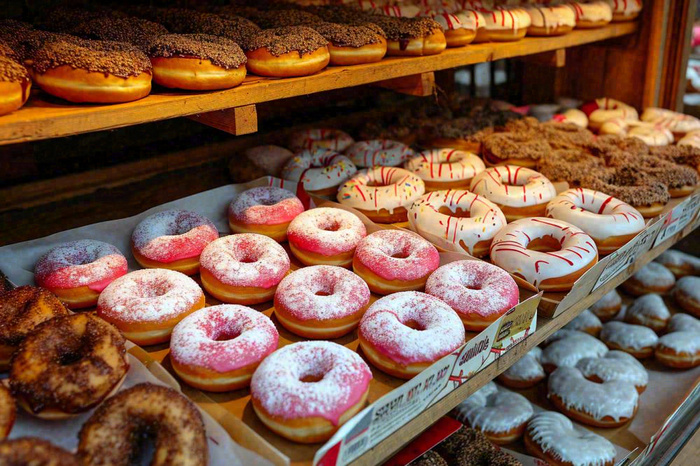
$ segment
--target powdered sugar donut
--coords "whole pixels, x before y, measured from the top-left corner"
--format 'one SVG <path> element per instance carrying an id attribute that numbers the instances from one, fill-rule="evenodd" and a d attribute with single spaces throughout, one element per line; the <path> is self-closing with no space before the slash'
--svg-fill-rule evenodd
<path id="1" fill-rule="evenodd" d="M 317 149 L 313 150 L 305 150 L 298 153 L 286 163 L 281 172 L 281 177 L 301 184 L 306 192 L 319 196 L 330 196 L 336 193 L 337 187 L 357 172 L 355 165 L 346 157 L 330 149 Z"/>
<path id="2" fill-rule="evenodd" d="M 581 332 L 575 331 L 560 339 L 549 344 L 543 351 L 540 361 L 546 372 L 550 373 L 560 367 L 573 367 L 582 359 L 588 357 L 601 357 L 609 351 L 606 345 L 591 335 Z"/>
<path id="3" fill-rule="evenodd" d="M 366 235 L 366 227 L 358 217 L 347 211 L 341 209 L 321 207 L 309 210 L 296 217 L 290 224 L 287 232 L 291 251 L 304 265 L 333 265 L 346 267 L 350 266 L 356 248 L 359 243 Z"/>
<path id="4" fill-rule="evenodd" d="M 577 188 L 564 191 L 557 196 L 546 206 L 546 216 L 572 224 L 580 228 L 593 238 L 601 255 L 612 253 L 633 238 L 645 227 L 644 217 L 634 207 L 602 192 L 584 188 Z"/>
<path id="5" fill-rule="evenodd" d="M 687 275 L 700 275 L 700 259 L 692 255 L 676 250 L 670 249 L 661 253 L 654 261 L 660 263 L 670 270 L 677 279 Z"/>
<path id="6" fill-rule="evenodd" d="M 573 30 L 576 25 L 576 15 L 573 9 L 565 5 L 550 4 L 548 5 L 526 5 L 524 8 L 530 16 L 531 22 L 526 33 L 530 36 L 552 36 L 565 34 Z"/>
<path id="7" fill-rule="evenodd" d="M 372 291 L 382 295 L 399 291 L 418 290 L 423 289 L 429 275 L 438 268 L 440 259 L 438 251 L 432 244 L 415 234 L 399 230 L 380 230 L 365 237 L 358 245 L 353 260 L 353 269 L 369 286 Z"/>
<path id="8" fill-rule="evenodd" d="M 381 298 L 371 305 L 361 320 L 358 333 L 360 346 L 364 354 L 374 366 L 391 375 L 405 379 L 410 379 L 439 359 L 453 352 L 463 344 L 465 339 L 464 327 L 456 313 L 446 304 L 440 300 L 424 293 L 410 291 L 397 293 Z"/>
<path id="9" fill-rule="evenodd" d="M 228 209 L 228 219 L 231 230 L 235 233 L 256 233 L 265 235 L 279 242 L 285 241 L 287 237 L 287 228 L 290 222 L 298 215 L 304 211 L 304 207 L 300 200 L 291 192 L 277 187 L 257 187 L 244 191 L 231 202 Z"/>
<path id="10" fill-rule="evenodd" d="M 123 254 L 113 245 L 99 241 L 91 240 L 79 240 L 62 244 L 52 248 L 39 259 L 35 266 L 35 280 L 38 285 L 51 291 L 69 308 L 76 309 L 94 306 L 97 302 L 99 295 L 110 282 L 127 273 L 127 261 Z"/>
<path id="11" fill-rule="evenodd" d="M 581 110 L 586 113 L 589 119 L 589 129 L 596 131 L 607 121 L 615 119 L 628 120 L 637 121 L 639 117 L 636 109 L 622 102 L 613 99 L 605 98 L 599 98 L 582 106 Z"/>
<path id="12" fill-rule="evenodd" d="M 506 224 L 505 217 L 499 208 L 489 200 L 468 191 L 455 190 L 437 191 L 426 194 L 412 204 L 408 213 L 408 219 L 410 228 L 433 243 L 445 249 L 451 249 L 454 244 L 476 257 L 487 255 L 493 238 Z"/>
<path id="13" fill-rule="evenodd" d="M 598 317 L 588 309 L 584 309 L 579 315 L 566 325 L 564 328 L 572 330 L 576 330 L 584 332 L 596 337 L 602 328 L 602 324 Z"/>
<path id="14" fill-rule="evenodd" d="M 627 292 L 635 296 L 640 296 L 649 293 L 658 293 L 663 294 L 671 290 L 676 283 L 674 275 L 665 267 L 661 263 L 650 262 L 635 273 L 622 284 L 622 288 Z"/>
<path id="15" fill-rule="evenodd" d="M 131 241 L 131 247 L 134 257 L 140 265 L 146 268 L 164 268 L 192 275 L 199 270 L 200 254 L 207 245 L 219 237 L 218 230 L 210 220 L 194 212 L 181 210 L 167 210 L 148 216 L 137 225 L 132 234 Z"/>
<path id="16" fill-rule="evenodd" d="M 280 435 L 295 442 L 308 443 L 322 442 L 329 438 L 346 422 L 361 410 L 365 405 L 372 376 L 370 369 L 358 354 L 338 344 L 320 341 L 307 341 L 288 345 L 274 352 L 263 361 L 255 372 L 251 382 L 251 396 L 253 408 L 260 419 L 268 428 Z"/>
<path id="17" fill-rule="evenodd" d="M 299 151 L 303 150 L 314 151 L 317 149 L 328 149 L 338 152 L 342 152 L 354 143 L 352 137 L 343 131 L 331 129 L 309 129 L 296 132 L 290 137 L 289 144 L 289 148 L 294 151 Z"/>
<path id="18" fill-rule="evenodd" d="M 700 332 L 694 331 L 677 331 L 665 335 L 661 337 L 655 350 L 656 359 L 663 364 L 670 367 L 683 369 L 690 368 L 700 365 Z"/>
<path id="19" fill-rule="evenodd" d="M 502 269 L 488 263 L 474 260 L 463 260 L 452 262 L 440 267 L 431 274 L 426 283 L 425 292 L 436 297 L 448 304 L 459 316 L 467 331 L 481 331 L 519 303 L 519 290 L 517 285 L 510 275 Z"/>
<path id="20" fill-rule="evenodd" d="M 614 288 L 591 306 L 590 309 L 603 323 L 613 318 L 618 314 L 622 307 L 622 300 L 618 292 Z"/>
<path id="21" fill-rule="evenodd" d="M 611 349 L 618 350 L 626 352 L 639 359 L 646 358 L 653 355 L 658 339 L 653 330 L 644 326 L 625 323 L 617 321 L 612 321 L 605 324 L 600 334 L 600 339 Z"/>
<path id="22" fill-rule="evenodd" d="M 391 166 L 398 166 L 402 164 L 407 160 L 415 155 L 414 151 L 408 146 L 400 142 L 391 140 L 380 139 L 376 140 L 371 140 L 361 141 L 354 144 L 345 151 L 345 155 L 358 167 Z"/>
<path id="23" fill-rule="evenodd" d="M 139 345 L 149 345 L 168 341 L 173 328 L 185 317 L 195 311 L 204 307 L 205 299 L 203 292 L 196 282 L 184 274 L 166 269 L 147 269 L 132 272 L 114 281 L 101 293 L 97 305 L 97 315 L 116 326 L 126 338 Z"/>
<path id="24" fill-rule="evenodd" d="M 424 181 L 426 191 L 431 191 L 460 188 L 468 188 L 473 177 L 485 170 L 485 165 L 481 159 L 472 153 L 455 149 L 448 149 L 444 148 L 424 151 L 406 162 L 404 166 L 409 171 L 414 173 Z"/>
<path id="25" fill-rule="evenodd" d="M 277 242 L 263 235 L 245 233 L 223 237 L 209 244 L 202 253 L 200 274 L 203 286 L 211 295 L 224 302 L 242 304 L 251 304 L 265 302 L 273 297 L 277 286 L 290 269 L 290 261 L 286 252 Z"/>
<path id="26" fill-rule="evenodd" d="M 575 10 L 576 17 L 576 28 L 596 28 L 604 26 L 612 21 L 612 7 L 604 0 L 595 0 L 593 1 L 569 1 L 565 3 Z"/>
<path id="27" fill-rule="evenodd" d="M 541 381 L 546 377 L 545 371 L 539 361 L 542 351 L 539 347 L 534 347 L 498 377 L 499 382 L 506 386 L 513 388 L 522 389 L 529 388 L 535 385 Z"/>
<path id="28" fill-rule="evenodd" d="M 690 276 L 680 278 L 673 289 L 672 294 L 679 306 L 696 317 L 700 317 L 700 277 Z"/>
<path id="29" fill-rule="evenodd" d="M 516 41 L 522 39 L 526 34 L 531 23 L 530 15 L 522 8 L 506 6 L 494 6 L 486 8 L 485 6 L 472 7 L 482 14 L 485 21 L 484 27 L 477 30 L 475 42 L 487 42 Z"/>
<path id="30" fill-rule="evenodd" d="M 626 352 L 614 350 L 607 353 L 602 357 L 598 358 L 584 358 L 578 361 L 576 368 L 580 370 L 584 377 L 594 382 L 600 383 L 614 381 L 624 381 L 633 384 L 640 394 L 645 390 L 649 380 L 649 376 L 644 366 L 634 357 Z"/>
<path id="31" fill-rule="evenodd" d="M 236 305 L 218 305 L 199 310 L 188 316 L 174 327 L 170 343 L 170 358 L 174 370 L 187 384 L 200 389 L 218 392 L 235 390 L 249 385 L 253 373 L 262 360 L 277 349 L 279 335 L 273 323 L 266 315 L 247 307 Z"/>
<path id="32" fill-rule="evenodd" d="M 424 182 L 418 177 L 404 169 L 387 167 L 376 167 L 358 172 L 359 173 L 339 187 L 337 199 L 342 204 L 357 209 L 375 222 L 384 223 L 405 222 L 407 218 L 407 208 L 425 192 Z"/>
<path id="33" fill-rule="evenodd" d="M 625 312 L 624 321 L 628 323 L 645 326 L 657 332 L 663 331 L 666 327 L 671 315 L 662 298 L 657 294 L 648 294 L 637 298 L 631 306 L 629 306 Z"/>
<path id="34" fill-rule="evenodd" d="M 700 332 L 700 320 L 690 315 L 681 313 L 677 313 L 672 316 L 669 321 L 666 330 L 667 333 L 670 333 L 680 331 L 689 331 Z"/>
<path id="35" fill-rule="evenodd" d="M 339 267 L 319 265 L 297 270 L 282 280 L 275 293 L 274 303 L 276 317 L 283 326 L 293 333 L 309 338 L 337 338 L 348 333 L 356 327 L 369 304 L 370 291 L 366 283 L 359 277 L 348 270 Z"/>
<path id="36" fill-rule="evenodd" d="M 492 167 L 485 170 L 472 179 L 469 190 L 490 200 L 500 208 L 509 222 L 526 217 L 543 216 L 547 205 L 556 195 L 556 190 L 550 181 L 539 173 L 528 168 L 510 165 L 499 167 Z"/>

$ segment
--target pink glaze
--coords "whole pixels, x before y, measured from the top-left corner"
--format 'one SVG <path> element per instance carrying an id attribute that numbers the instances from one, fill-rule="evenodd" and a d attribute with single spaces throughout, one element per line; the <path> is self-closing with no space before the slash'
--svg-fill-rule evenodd
<path id="1" fill-rule="evenodd" d="M 277 349 L 279 335 L 272 321 L 265 315 L 248 307 L 237 305 L 219 305 L 201 309 L 188 316 L 175 326 L 170 340 L 170 356 L 180 364 L 207 369 L 221 373 L 237 370 L 260 362 Z"/>
<path id="2" fill-rule="evenodd" d="M 370 293 L 368 286 L 361 278 L 350 271 L 341 267 L 320 265 L 300 269 L 284 278 L 277 288 L 275 296 L 275 306 L 281 305 L 295 318 L 303 321 L 340 319 L 356 313 L 369 303 Z M 328 294 L 319 296 L 317 293 Z"/>
<path id="3" fill-rule="evenodd" d="M 473 260 L 463 260 L 450 263 L 439 268 L 431 274 L 426 283 L 426 293 L 436 297 L 448 304 L 459 314 L 477 314 L 483 317 L 504 313 L 519 303 L 519 292 L 517 284 L 509 274 L 500 268 L 485 262 Z"/>
<path id="4" fill-rule="evenodd" d="M 114 246 L 100 241 L 90 240 L 79 240 L 62 244 L 51 249 L 39 259 L 35 267 L 35 279 L 38 285 L 52 289 L 70 289 L 85 286 L 96 292 L 100 292 L 110 283 L 117 278 L 127 273 L 127 261 L 123 254 Z"/>
<path id="5" fill-rule="evenodd" d="M 370 306 L 360 322 L 359 331 L 360 336 L 382 354 L 398 364 L 406 365 L 417 363 L 433 362 L 459 348 L 465 342 L 465 331 L 461 320 L 452 308 L 439 299 L 424 293 L 409 291 L 392 294 L 380 299 Z M 409 322 L 415 323 L 421 330 L 408 327 Z"/>
<path id="6" fill-rule="evenodd" d="M 368 366 L 357 353 L 335 343 L 323 341 L 306 341 L 291 344 L 279 349 L 264 360 L 253 375 L 251 383 L 251 393 L 253 400 L 272 416 L 278 416 L 285 419 L 300 419 L 314 417 L 322 417 L 335 425 L 339 424 L 341 416 L 360 401 L 367 390 L 372 376 Z M 318 382 L 302 382 L 307 377 L 322 377 Z"/>
<path id="7" fill-rule="evenodd" d="M 214 241 L 205 248 L 200 257 L 200 268 L 209 272 L 219 281 L 229 286 L 271 288 L 279 284 L 290 268 L 290 260 L 285 250 L 275 241 L 264 235 L 247 233 L 227 236 Z"/>
<path id="8" fill-rule="evenodd" d="M 269 187 L 257 187 L 245 191 L 233 200 L 229 206 L 228 212 L 230 217 L 241 223 L 256 225 L 277 225 L 289 222 L 305 210 L 300 200 L 293 193 L 281 188 L 271 186 Z"/>
<path id="9" fill-rule="evenodd" d="M 398 230 L 380 230 L 365 237 L 358 246 L 355 253 L 355 259 L 374 273 L 386 280 L 397 280 L 406 281 L 415 280 L 428 275 L 438 268 L 440 259 L 437 249 L 430 243 L 416 234 Z"/>
<path id="10" fill-rule="evenodd" d="M 140 254 L 148 259 L 163 263 L 170 263 L 175 261 L 199 256 L 206 245 L 218 238 L 219 234 L 214 224 L 208 219 L 194 212 L 179 210 L 169 210 L 156 213 L 146 218 L 139 223 L 132 234 L 132 243 L 135 250 Z"/>
<path id="11" fill-rule="evenodd" d="M 335 208 L 315 208 L 298 215 L 290 224 L 287 231 L 288 241 L 296 247 L 303 251 L 307 251 L 327 256 L 338 255 L 355 249 L 359 242 L 367 235 L 365 226 L 359 218 L 347 211 Z"/>

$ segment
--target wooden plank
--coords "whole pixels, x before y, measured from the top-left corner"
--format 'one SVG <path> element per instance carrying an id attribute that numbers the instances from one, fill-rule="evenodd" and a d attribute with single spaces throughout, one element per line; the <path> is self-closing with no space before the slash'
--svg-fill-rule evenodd
<path id="1" fill-rule="evenodd" d="M 254 133 L 258 131 L 258 119 L 255 103 L 249 105 L 193 115 L 188 118 L 236 136 Z"/>
<path id="2" fill-rule="evenodd" d="M 429 72 L 381 81 L 373 85 L 394 91 L 404 94 L 422 97 L 433 95 L 435 91 L 435 76 L 434 72 Z"/>
<path id="3" fill-rule="evenodd" d="M 557 68 L 563 68 L 566 64 L 566 49 L 558 49 L 553 51 L 524 56 L 519 58 L 519 60 L 532 64 Z"/>

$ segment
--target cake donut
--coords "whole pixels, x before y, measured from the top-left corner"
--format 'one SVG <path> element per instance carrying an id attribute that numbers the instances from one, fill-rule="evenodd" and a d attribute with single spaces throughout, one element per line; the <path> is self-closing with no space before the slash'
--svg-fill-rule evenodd
<path id="1" fill-rule="evenodd" d="M 26 68 L 14 60 L 0 54 L 0 115 L 4 115 L 12 112 L 20 108 L 25 104 L 29 97 L 32 83 L 29 73 Z"/>
<path id="2" fill-rule="evenodd" d="M 285 241 L 287 237 L 287 229 L 292 220 L 304 211 L 304 205 L 294 194 L 287 190 L 272 186 L 265 186 L 248 189 L 232 200 L 228 208 L 228 220 L 231 230 L 235 233 L 255 233 L 265 235 L 279 242 Z"/>
<path id="3" fill-rule="evenodd" d="M 577 188 L 564 191 L 557 196 L 546 206 L 546 216 L 572 224 L 582 229 L 595 241 L 599 254 L 604 255 L 609 254 L 620 248 L 645 228 L 644 216 L 632 206 L 602 192 L 584 188 Z"/>
<path id="4" fill-rule="evenodd" d="M 658 341 L 657 335 L 649 328 L 641 325 L 637 325 L 616 321 L 606 322 L 603 327 L 600 333 L 600 339 L 612 350 L 618 350 L 626 352 L 639 359 L 648 358 L 654 354 L 654 349 Z"/>
<path id="5" fill-rule="evenodd" d="M 71 309 L 79 309 L 94 306 L 97 302 L 99 295 L 111 282 L 127 273 L 127 261 L 123 254 L 113 245 L 95 240 L 80 240 L 61 244 L 51 249 L 38 260 L 35 266 L 35 280 L 38 285 L 52 292 Z"/>
<path id="6" fill-rule="evenodd" d="M 330 63 L 330 54 L 328 48 L 328 40 L 312 28 L 303 26 L 288 26 L 270 29 L 265 29 L 250 36 L 246 42 L 247 69 L 258 76 L 277 77 L 294 77 L 311 75 L 325 68 Z"/>
<path id="7" fill-rule="evenodd" d="M 167 269 L 147 269 L 132 272 L 116 280 L 107 287 L 100 296 L 97 306 L 97 315 L 115 325 L 129 340 L 141 345 L 150 345 L 168 341 L 175 325 L 188 315 L 205 306 L 205 296 L 197 283 L 186 275 Z"/>
<path id="8" fill-rule="evenodd" d="M 542 366 L 539 361 L 543 350 L 539 347 L 535 347 L 524 355 L 498 377 L 498 381 L 502 384 L 508 387 L 518 389 L 526 389 L 534 386 L 545 378 L 546 374 Z"/>
<path id="9" fill-rule="evenodd" d="M 490 257 L 492 262 L 517 277 L 544 291 L 569 291 L 576 280 L 597 263 L 598 258 L 597 249 L 592 238 L 573 225 L 557 220 L 537 217 L 521 219 L 509 224 L 496 234 L 490 249 Z"/>
<path id="10" fill-rule="evenodd" d="M 659 340 L 655 350 L 655 356 L 658 361 L 669 367 L 683 369 L 693 368 L 700 365 L 700 332 L 694 331 L 676 331 L 662 336 Z"/>
<path id="11" fill-rule="evenodd" d="M 353 271 L 365 281 L 373 292 L 382 295 L 401 291 L 418 290 L 423 289 L 428 278 L 439 266 L 440 258 L 437 249 L 430 243 L 416 234 L 399 230 L 379 230 L 367 236 L 361 240 L 356 249 L 353 259 Z"/>
<path id="12" fill-rule="evenodd" d="M 682 313 L 677 313 L 670 318 L 666 329 L 666 333 L 670 333 L 678 331 L 689 331 L 700 332 L 700 320 L 690 315 Z"/>
<path id="13" fill-rule="evenodd" d="M 84 464 L 73 454 L 43 439 L 32 437 L 23 437 L 0 442 L 0 463 L 7 464 L 18 464 L 27 465 L 32 464 L 52 466 L 80 466 Z"/>
<path id="14" fill-rule="evenodd" d="M 407 208 L 425 193 L 425 185 L 422 179 L 406 170 L 400 168 L 386 167 L 376 167 L 361 171 L 340 186 L 337 197 L 339 203 L 356 209 L 377 223 L 394 223 L 407 221 Z"/>
<path id="15" fill-rule="evenodd" d="M 350 147 L 355 142 L 352 137 L 343 131 L 332 129 L 308 129 L 293 133 L 290 137 L 288 144 L 289 148 L 294 151 L 314 151 L 318 149 L 328 149 L 339 153 L 344 151 Z"/>
<path id="16" fill-rule="evenodd" d="M 606 322 L 616 316 L 620 311 L 622 307 L 622 300 L 618 292 L 614 289 L 607 293 L 595 303 L 590 306 L 590 310 L 603 322 Z"/>
<path id="17" fill-rule="evenodd" d="M 640 394 L 646 389 L 649 381 L 649 376 L 647 371 L 643 365 L 633 356 L 623 351 L 611 350 L 602 357 L 598 358 L 584 358 L 578 361 L 575 367 L 580 370 L 585 378 L 594 382 L 601 383 L 613 381 L 621 381 L 632 383 Z"/>
<path id="18" fill-rule="evenodd" d="M 277 286 L 290 269 L 290 261 L 285 249 L 272 239 L 262 235 L 246 233 L 224 237 L 210 243 L 202 253 L 200 276 L 204 289 L 213 296 L 226 303 L 241 304 L 255 304 L 270 300 L 274 295 Z"/>
<path id="19" fill-rule="evenodd" d="M 625 21 L 630 21 L 636 19 L 642 8 L 642 0 L 605 0 L 611 6 L 613 17 L 612 21 L 616 22 Z"/>
<path id="20" fill-rule="evenodd" d="M 148 216 L 137 225 L 132 234 L 131 241 L 131 247 L 134 257 L 139 264 L 146 268 L 162 268 L 181 272 L 187 275 L 192 275 L 198 272 L 200 255 L 206 246 L 219 237 L 218 229 L 209 219 L 195 212 L 182 210 L 166 210 Z"/>
<path id="21" fill-rule="evenodd" d="M 640 119 L 636 109 L 624 103 L 617 100 L 606 98 L 599 98 L 585 104 L 580 108 L 588 116 L 589 122 L 589 129 L 596 131 L 607 121 L 616 119 L 636 121 Z"/>
<path id="22" fill-rule="evenodd" d="M 623 425 L 633 418 L 636 413 L 638 406 L 639 395 L 634 385 L 628 382 L 615 380 L 601 383 L 588 381 L 576 367 L 560 367 L 549 376 L 548 385 L 548 398 L 556 408 L 570 418 L 579 422 L 596 427 L 612 428 Z"/>
<path id="23" fill-rule="evenodd" d="M 586 429 L 577 427 L 564 415 L 551 411 L 545 411 L 535 414 L 528 424 L 524 436 L 524 443 L 527 451 L 534 456 L 543 460 L 548 464 L 559 466 L 611 466 L 615 465 L 616 450 L 615 446 L 605 438 Z"/>
<path id="24" fill-rule="evenodd" d="M 571 331 L 571 333 L 563 334 L 562 338 L 548 344 L 544 349 L 540 358 L 540 362 L 547 373 L 551 373 L 559 367 L 573 367 L 582 359 L 588 357 L 598 358 L 603 356 L 609 351 L 605 344 L 596 338 L 588 334 L 577 331 Z"/>
<path id="25" fill-rule="evenodd" d="M 10 391 L 5 385 L 0 385 L 0 441 L 5 440 L 9 435 L 15 422 L 17 409 L 15 400 Z M 0 453 L 0 459 L 2 456 Z"/>
<path id="26" fill-rule="evenodd" d="M 519 303 L 519 289 L 512 277 L 505 271 L 495 266 L 485 262 L 474 260 L 462 260 L 452 262 L 440 267 L 431 274 L 426 283 L 425 292 L 440 299 L 451 307 L 458 315 L 464 324 L 466 331 L 481 331 Z"/>
<path id="27" fill-rule="evenodd" d="M 401 142 L 397 141 L 383 139 L 358 141 L 345 150 L 344 154 L 358 167 L 391 166 L 399 166 L 415 155 L 414 151 L 407 145 Z"/>
<path id="28" fill-rule="evenodd" d="M 567 1 L 566 4 L 573 8 L 576 15 L 576 28 L 585 29 L 596 28 L 604 26 L 612 21 L 612 7 L 604 0 L 595 0 L 591 1 Z"/>
<path id="29" fill-rule="evenodd" d="M 445 249 L 450 249 L 450 246 L 457 246 L 475 257 L 481 257 L 487 255 L 493 238 L 506 224 L 506 219 L 499 207 L 485 198 L 464 190 L 448 190 L 446 191 L 435 191 L 424 195 L 412 204 L 408 212 L 408 219 L 410 228 L 435 244 Z"/>
<path id="30" fill-rule="evenodd" d="M 526 34 L 531 24 L 531 18 L 527 11 L 522 8 L 506 6 L 495 6 L 486 8 L 480 5 L 472 8 L 480 12 L 484 19 L 484 27 L 477 30 L 474 42 L 491 42 L 514 41 L 522 39 Z"/>
<path id="31" fill-rule="evenodd" d="M 655 293 L 664 294 L 672 290 L 676 282 L 674 274 L 661 264 L 656 262 L 650 262 L 640 269 L 620 285 L 626 292 L 635 296 L 639 296 L 650 293 Z"/>
<path id="32" fill-rule="evenodd" d="M 512 165 L 507 165 L 500 167 L 490 167 L 480 173 L 472 179 L 469 190 L 488 199 L 499 207 L 509 222 L 527 217 L 543 216 L 548 203 L 556 196 L 556 191 L 553 185 L 546 177 L 531 169 Z"/>
<path id="33" fill-rule="evenodd" d="M 332 196 L 336 193 L 338 186 L 347 180 L 357 172 L 355 165 L 346 157 L 330 149 L 316 149 L 314 150 L 304 150 L 298 153 L 286 163 L 281 172 L 282 178 L 302 184 L 305 191 L 316 196 Z"/>
<path id="34" fill-rule="evenodd" d="M 480 12 L 473 10 L 468 10 L 451 12 L 443 11 L 427 11 L 421 14 L 423 16 L 428 16 L 438 23 L 442 27 L 448 48 L 461 47 L 473 42 L 476 37 L 477 30 L 484 25 L 485 21 L 483 16 Z"/>
<path id="35" fill-rule="evenodd" d="M 565 329 L 576 330 L 589 334 L 593 336 L 597 336 L 602 328 L 602 323 L 598 317 L 588 309 L 584 309 L 581 313 L 564 327 Z"/>
<path id="36" fill-rule="evenodd" d="M 360 321 L 358 334 L 360 347 L 367 358 L 375 367 L 395 377 L 406 379 L 410 379 L 438 360 L 461 347 L 465 340 L 464 326 L 455 311 L 437 297 L 414 291 L 393 293 L 380 299 L 371 305 Z"/>
<path id="37" fill-rule="evenodd" d="M 309 25 L 329 41 L 328 47 L 330 56 L 330 65 L 339 66 L 344 66 L 378 62 L 387 54 L 387 43 L 384 32 L 374 24 L 353 25 L 322 22 Z"/>
<path id="38" fill-rule="evenodd" d="M 472 153 L 455 149 L 448 149 L 444 148 L 424 151 L 407 161 L 403 166 L 409 171 L 415 174 L 424 181 L 426 191 L 435 191 L 447 189 L 467 188 L 474 177 L 486 169 L 482 160 Z"/>
<path id="39" fill-rule="evenodd" d="M 683 277 L 678 281 L 673 289 L 672 294 L 679 306 L 696 317 L 700 317 L 700 277 L 690 276 Z"/>
<path id="40" fill-rule="evenodd" d="M 548 5 L 527 5 L 523 7 L 530 16 L 531 23 L 527 30 L 527 35 L 532 36 L 553 36 L 565 34 L 573 30 L 576 25 L 576 12 L 566 4 L 550 4 Z"/>
<path id="41" fill-rule="evenodd" d="M 366 402 L 372 375 L 369 367 L 358 354 L 338 344 L 322 341 L 308 341 L 290 344 L 276 351 L 264 360 L 254 374 L 251 383 L 251 396 L 253 408 L 262 422 L 274 432 L 294 442 L 315 443 L 327 440 L 346 422 L 361 410 Z"/>
<path id="42" fill-rule="evenodd" d="M 660 263 L 672 272 L 677 279 L 687 275 L 700 275 L 700 259 L 692 255 L 676 250 L 670 249 L 661 253 L 654 261 Z"/>
<path id="43" fill-rule="evenodd" d="M 269 317 L 253 309 L 238 305 L 217 305 L 198 310 L 180 321 L 173 330 L 170 342 L 170 359 L 174 370 L 188 385 L 204 390 L 218 392 L 235 390 L 249 385 L 253 373 L 262 360 L 277 349 L 279 336 L 277 329 Z"/>
<path id="44" fill-rule="evenodd" d="M 624 321 L 631 324 L 641 325 L 649 328 L 656 332 L 662 332 L 666 327 L 671 315 L 662 298 L 657 294 L 651 293 L 637 298 L 626 310 L 624 316 Z"/>
<path id="45" fill-rule="evenodd" d="M 342 209 L 322 207 L 309 210 L 297 216 L 290 224 L 287 233 L 291 252 L 305 265 L 332 265 L 346 267 L 350 267 L 356 247 L 366 235 L 366 227 L 358 217 L 351 213 Z"/>

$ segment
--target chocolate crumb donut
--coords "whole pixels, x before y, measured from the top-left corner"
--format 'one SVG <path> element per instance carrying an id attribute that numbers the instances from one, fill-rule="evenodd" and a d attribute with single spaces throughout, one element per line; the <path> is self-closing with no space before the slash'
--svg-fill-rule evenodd
<path id="1" fill-rule="evenodd" d="M 356 26 L 334 23 L 318 22 L 310 26 L 324 37 L 329 43 L 330 61 L 331 65 L 350 65 L 375 62 L 380 61 L 387 53 L 387 43 L 382 29 L 371 23 L 366 26 Z"/>
<path id="2" fill-rule="evenodd" d="M 650 147 L 650 154 L 659 158 L 681 165 L 686 165 L 696 169 L 696 171 L 700 171 L 700 149 L 687 145 L 671 145 L 667 146 Z"/>
<path id="3" fill-rule="evenodd" d="M 55 34 L 50 32 L 37 30 L 27 23 L 11 20 L 0 20 L 0 40 L 9 46 L 19 58 L 20 63 L 29 64 L 36 51 L 49 41 L 54 40 L 60 37 L 66 38 L 70 36 Z"/>
<path id="4" fill-rule="evenodd" d="M 310 54 L 322 47 L 327 46 L 328 42 L 325 38 L 313 29 L 301 26 L 294 27 L 284 27 L 264 30 L 253 37 L 249 45 L 251 50 L 256 50 L 262 48 L 266 48 L 272 56 L 280 56 L 287 53 L 296 52 L 300 57 L 306 54 Z"/>
<path id="5" fill-rule="evenodd" d="M 13 49 L 11 48 L 9 44 L 4 41 L 0 39 L 0 57 L 4 57 L 14 61 L 18 63 L 22 62 L 20 55 Z"/>
<path id="6" fill-rule="evenodd" d="M 246 63 L 246 57 L 239 45 L 235 42 L 224 37 L 202 34 L 167 34 L 154 39 L 148 44 L 147 51 L 149 57 L 167 57 L 190 56 L 211 61 L 215 65 L 225 69 L 235 69 Z"/>
<path id="7" fill-rule="evenodd" d="M 311 13 L 295 9 L 286 9 L 284 10 L 278 10 L 262 11 L 258 10 L 254 13 L 250 14 L 244 14 L 242 15 L 252 21 L 263 29 L 268 29 L 289 26 L 312 26 L 323 21 L 320 17 Z"/>
<path id="8" fill-rule="evenodd" d="M 551 181 L 564 181 L 568 183 L 570 187 L 581 187 L 582 181 L 597 172 L 603 172 L 605 168 L 602 160 L 578 149 L 562 149 L 558 150 L 554 150 L 539 160 L 537 164 L 537 171 Z"/>
<path id="9" fill-rule="evenodd" d="M 368 22 L 377 24 L 385 32 L 388 42 L 388 56 L 418 56 L 440 54 L 446 47 L 446 40 L 442 28 L 439 23 L 430 18 L 425 17 L 407 18 L 368 14 L 358 18 L 357 23 Z"/>
<path id="10" fill-rule="evenodd" d="M 247 52 L 249 71 L 262 76 L 284 77 L 309 75 L 321 70 L 327 66 L 330 60 L 327 39 L 313 29 L 305 26 L 292 26 L 279 28 L 263 30 L 250 39 Z"/>
<path id="11" fill-rule="evenodd" d="M 548 155 L 551 149 L 548 143 L 543 139 L 536 137 L 531 133 L 509 133 L 496 133 L 486 137 L 483 141 L 483 156 L 486 163 L 493 166 L 503 164 L 517 165 L 529 168 L 534 168 L 538 160 Z"/>
<path id="12" fill-rule="evenodd" d="M 99 17 L 80 24 L 69 31 L 69 33 L 87 39 L 114 41 L 129 43 L 143 49 L 148 43 L 156 37 L 168 33 L 168 30 L 160 24 L 143 19 L 130 17 Z"/>
<path id="13" fill-rule="evenodd" d="M 21 465 L 44 466 L 81 466 L 81 464 L 75 455 L 42 439 L 31 437 L 24 437 L 0 442 L 0 464 L 10 466 Z"/>
<path id="14" fill-rule="evenodd" d="M 665 160 L 659 159 L 651 155 L 647 156 L 640 156 L 632 159 L 633 166 L 638 166 L 640 170 L 667 186 L 669 193 L 672 198 L 686 196 L 693 192 L 699 181 L 697 171 L 691 167 L 679 165 Z"/>
<path id="15" fill-rule="evenodd" d="M 499 449 L 488 440 L 484 434 L 474 429 L 463 427 L 458 431 L 447 439 L 434 448 L 450 465 L 457 466 L 522 466 L 522 464 L 512 456 Z"/>
<path id="16" fill-rule="evenodd" d="M 450 466 L 436 451 L 430 450 L 425 453 L 417 459 L 409 464 L 415 466 Z"/>
<path id="17" fill-rule="evenodd" d="M 650 218 L 660 214 L 670 198 L 666 185 L 656 180 L 647 174 L 640 172 L 638 167 L 630 166 L 609 168 L 586 177 L 581 182 L 582 186 L 605 193 L 633 206 L 646 218 Z"/>
<path id="18" fill-rule="evenodd" d="M 570 123 L 562 123 L 552 122 L 540 124 L 538 129 L 542 137 L 548 142 L 552 149 L 566 149 L 586 147 L 592 143 L 595 139 L 593 133 L 586 129 Z"/>

